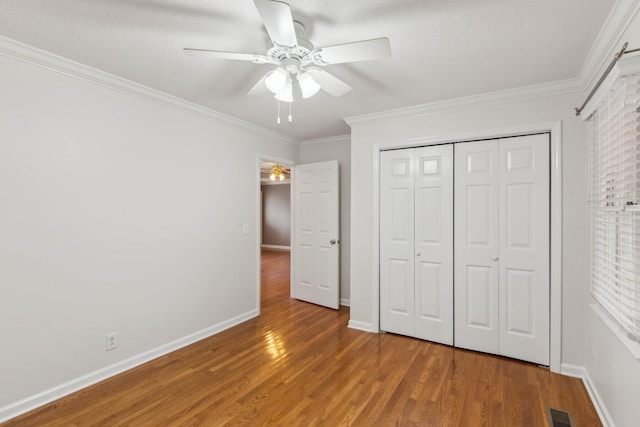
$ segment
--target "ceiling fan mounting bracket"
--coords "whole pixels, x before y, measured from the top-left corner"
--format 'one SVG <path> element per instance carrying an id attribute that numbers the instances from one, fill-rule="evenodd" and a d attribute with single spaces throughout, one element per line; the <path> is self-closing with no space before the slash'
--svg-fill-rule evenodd
<path id="1" fill-rule="evenodd" d="M 272 63 L 286 65 L 291 59 L 295 59 L 302 66 L 307 65 L 313 62 L 312 59 L 313 53 L 315 52 L 313 44 L 308 40 L 304 38 L 304 27 L 299 21 L 294 21 L 297 35 L 297 46 L 292 47 L 280 45 L 274 42 L 272 47 L 268 49 L 266 56 Z"/>
<path id="2" fill-rule="evenodd" d="M 297 46 L 292 48 L 275 45 L 268 50 L 266 56 L 275 64 L 284 64 L 291 59 L 295 59 L 303 65 L 305 65 L 312 62 L 311 57 L 312 50 L 302 45 Z"/>

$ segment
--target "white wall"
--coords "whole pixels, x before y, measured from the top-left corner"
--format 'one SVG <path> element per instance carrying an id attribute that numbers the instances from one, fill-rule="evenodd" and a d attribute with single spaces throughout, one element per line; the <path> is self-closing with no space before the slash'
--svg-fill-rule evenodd
<path id="1" fill-rule="evenodd" d="M 5 40 L 0 44 L 0 261 L 0 420 L 159 353 L 258 314 L 257 249 L 258 153 L 296 162 L 299 147 L 282 138 L 229 119 L 187 112 L 158 96 L 158 102 L 122 93 L 132 88 L 120 91 L 86 80 L 118 80 L 90 70 L 85 80 L 11 58 L 11 44 Z M 105 352 L 105 334 L 118 331 L 119 349 Z M 36 62 L 51 60 L 54 69 L 65 62 L 35 51 Z M 29 55 L 29 49 L 18 46 L 19 55 Z M 244 224 L 250 224 L 250 234 L 242 234 Z M 83 67 L 70 64 L 74 72 Z"/>
<path id="2" fill-rule="evenodd" d="M 262 196 L 262 226 L 261 228 L 263 245 L 273 245 L 277 246 L 290 247 L 291 243 L 291 194 L 290 189 L 291 185 L 287 182 L 286 184 L 261 184 Z"/>
<path id="3" fill-rule="evenodd" d="M 577 364 L 583 364 L 583 312 L 582 308 L 583 288 L 588 278 L 586 267 L 586 252 L 587 238 L 584 231 L 588 228 L 586 205 L 586 176 L 587 154 L 586 125 L 574 116 L 573 108 L 582 101 L 582 93 L 573 93 L 504 103 L 493 103 L 482 106 L 452 108 L 445 111 L 386 120 L 381 119 L 365 122 L 352 123 L 351 156 L 352 160 L 351 239 L 351 325 L 360 328 L 376 327 L 373 306 L 374 288 L 378 286 L 374 281 L 372 272 L 373 260 L 377 252 L 372 241 L 374 223 L 373 208 L 373 182 L 376 178 L 373 160 L 374 146 L 399 147 L 417 144 L 416 140 L 423 139 L 446 141 L 451 140 L 450 136 L 481 134 L 497 129 L 520 127 L 549 122 L 562 121 L 563 214 L 562 291 L 563 300 L 562 333 L 562 361 Z"/>
<path id="4" fill-rule="evenodd" d="M 345 136 L 336 137 L 302 142 L 300 146 L 300 163 L 307 163 L 319 162 L 331 160 L 337 160 L 339 164 L 340 184 L 340 287 L 340 299 L 342 305 L 350 305 L 350 251 L 351 245 L 350 241 L 351 203 L 351 169 L 350 136 Z"/>
<path id="5" fill-rule="evenodd" d="M 590 306 L 594 302 L 591 296 L 589 285 L 586 281 L 584 288 L 584 315 L 585 319 L 584 330 L 584 359 L 586 371 L 594 389 L 602 403 L 605 416 L 618 427 L 637 426 L 640 415 L 640 363 L 603 322 Z M 629 49 L 640 48 L 640 16 L 637 12 L 630 25 L 623 34 L 611 47 L 611 51 L 619 51 L 624 42 L 629 41 Z"/>

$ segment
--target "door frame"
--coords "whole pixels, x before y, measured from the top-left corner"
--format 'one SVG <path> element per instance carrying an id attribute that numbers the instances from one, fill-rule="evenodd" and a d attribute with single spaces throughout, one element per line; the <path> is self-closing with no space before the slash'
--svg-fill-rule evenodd
<path id="1" fill-rule="evenodd" d="M 549 356 L 550 370 L 559 373 L 561 369 L 562 326 L 561 322 L 562 308 L 562 181 L 562 123 L 558 121 L 504 128 L 489 129 L 456 134 L 398 140 L 375 144 L 372 148 L 372 182 L 372 211 L 373 215 L 372 240 L 372 332 L 380 332 L 380 248 L 380 151 L 390 149 L 409 148 L 458 142 L 468 142 L 486 139 L 494 139 L 540 133 L 550 133 L 550 139 L 550 301 L 550 329 Z"/>
<path id="2" fill-rule="evenodd" d="M 256 222 L 254 228 L 256 232 L 255 240 L 256 262 L 256 306 L 258 314 L 260 314 L 261 308 L 261 302 L 260 298 L 261 288 L 261 251 L 262 215 L 263 215 L 261 203 L 261 171 L 260 167 L 261 161 L 268 162 L 278 163 L 284 166 L 291 168 L 297 163 L 293 160 L 265 154 L 257 153 L 255 166 L 256 174 L 256 194 L 255 199 Z M 290 209 L 291 216 L 290 227 L 291 233 L 293 230 L 293 204 L 291 204 Z M 292 170 L 290 177 L 290 186 L 293 188 L 294 175 Z M 291 292 L 293 287 L 292 276 L 293 272 L 290 272 L 290 280 Z M 291 258 L 293 258 L 293 246 L 291 246 Z"/>

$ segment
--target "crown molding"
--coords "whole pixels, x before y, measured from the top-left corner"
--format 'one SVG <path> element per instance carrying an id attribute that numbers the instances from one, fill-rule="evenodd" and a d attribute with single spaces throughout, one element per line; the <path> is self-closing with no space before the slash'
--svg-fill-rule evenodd
<path id="1" fill-rule="evenodd" d="M 435 114 L 449 111 L 474 108 L 504 103 L 514 102 L 544 97 L 571 93 L 584 92 L 593 84 L 610 61 L 614 50 L 621 48 L 621 39 L 623 34 L 640 11 L 640 0 L 617 0 L 592 46 L 586 59 L 577 77 L 569 79 L 464 97 L 418 105 L 380 112 L 344 118 L 348 125 L 390 121 Z M 640 46 L 630 46 L 630 48 L 640 48 Z"/>
<path id="2" fill-rule="evenodd" d="M 570 93 L 575 93 L 584 90 L 578 79 L 570 79 L 534 85 L 451 99 L 375 113 L 349 117 L 344 119 L 348 125 L 399 120 L 414 117 L 418 117 L 441 113 L 449 111 L 474 108 L 498 104 L 514 102 Z"/>
<path id="3" fill-rule="evenodd" d="M 299 145 L 310 145 L 321 144 L 325 145 L 330 144 L 335 144 L 350 143 L 351 139 L 351 135 L 347 134 L 343 135 L 313 139 L 300 141 Z"/>
<path id="4" fill-rule="evenodd" d="M 615 54 L 620 51 L 624 42 L 621 38 L 640 11 L 640 0 L 617 0 L 604 23 L 590 50 L 580 71 L 578 78 L 585 90 L 593 86 L 599 77 L 613 59 Z M 629 46 L 629 49 L 640 48 L 640 46 Z"/>
<path id="5" fill-rule="evenodd" d="M 265 136 L 276 139 L 284 143 L 297 145 L 300 141 L 239 119 L 160 91 L 105 72 L 17 41 L 0 35 L 0 55 L 24 62 L 42 68 L 59 73 L 96 85 L 100 86 L 162 106 L 172 108 L 179 111 L 211 120 L 224 122 L 237 128 L 251 132 L 260 136 Z"/>

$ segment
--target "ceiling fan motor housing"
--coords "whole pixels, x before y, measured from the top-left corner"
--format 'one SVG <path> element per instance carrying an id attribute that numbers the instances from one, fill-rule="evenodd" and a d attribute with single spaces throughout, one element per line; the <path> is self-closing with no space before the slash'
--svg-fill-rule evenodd
<path id="1" fill-rule="evenodd" d="M 303 24 L 298 21 L 294 21 L 294 25 L 297 38 L 297 46 L 292 47 L 280 45 L 274 42 L 272 47 L 268 49 L 266 56 L 275 63 L 279 63 L 286 67 L 290 72 L 297 72 L 301 66 L 305 66 L 313 62 L 313 56 L 314 46 L 310 41 L 304 38 L 305 32 L 305 28 Z M 294 64 L 296 66 L 294 71 L 293 68 Z"/>

